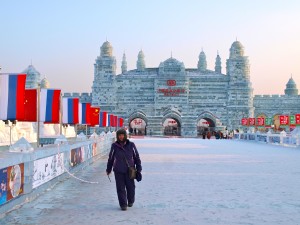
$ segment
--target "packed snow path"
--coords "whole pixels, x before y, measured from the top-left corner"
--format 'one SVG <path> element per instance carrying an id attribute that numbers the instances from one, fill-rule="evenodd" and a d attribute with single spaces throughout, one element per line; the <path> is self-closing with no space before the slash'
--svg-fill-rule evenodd
<path id="1" fill-rule="evenodd" d="M 143 168 L 143 181 L 136 184 L 136 203 L 126 211 L 121 211 L 118 205 L 114 179 L 111 175 L 112 182 L 110 183 L 105 173 L 106 163 L 107 158 L 100 159 L 84 170 L 80 171 L 76 175 L 86 180 L 99 181 L 101 184 L 86 184 L 72 178 L 65 180 L 33 201 L 24 205 L 20 208 L 9 213 L 0 220 L 0 224 L 125 224 L 151 224 L 155 225 L 168 224 L 193 224 L 202 225 L 209 224 L 232 225 L 236 224 L 271 225 L 293 225 L 300 224 L 300 149 L 283 147 L 250 142 L 227 140 L 178 139 L 163 139 L 147 138 L 143 139 L 132 139 L 136 144 L 141 156 Z"/>

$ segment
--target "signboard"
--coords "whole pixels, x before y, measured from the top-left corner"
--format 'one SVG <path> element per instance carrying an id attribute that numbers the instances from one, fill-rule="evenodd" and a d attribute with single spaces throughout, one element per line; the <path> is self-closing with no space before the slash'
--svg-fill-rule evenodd
<path id="1" fill-rule="evenodd" d="M 241 125 L 244 126 L 248 126 L 248 118 L 242 118 L 241 121 Z"/>
<path id="2" fill-rule="evenodd" d="M 264 126 L 265 124 L 265 118 L 257 118 L 256 121 L 256 125 L 259 126 Z"/>
<path id="3" fill-rule="evenodd" d="M 255 126 L 255 118 L 249 118 L 249 126 Z"/>
<path id="4" fill-rule="evenodd" d="M 265 118 L 265 127 L 271 127 L 272 123 L 272 118 Z"/>
<path id="5" fill-rule="evenodd" d="M 296 120 L 295 115 L 290 115 L 289 118 L 289 122 L 290 126 L 295 126 L 296 124 Z"/>
<path id="6" fill-rule="evenodd" d="M 289 125 L 289 116 L 285 115 L 281 115 L 279 116 L 280 118 L 280 125 L 287 126 L 285 125 Z"/>
<path id="7" fill-rule="evenodd" d="M 65 154 L 61 153 L 45 158 L 39 159 L 34 161 L 34 163 L 33 170 L 34 168 L 32 187 L 35 188 L 64 173 L 63 160 L 64 162 L 64 155 Z"/>
<path id="8" fill-rule="evenodd" d="M 185 89 L 180 88 L 174 89 L 169 88 L 165 89 L 158 89 L 158 93 L 163 93 L 165 97 L 166 96 L 179 96 L 179 94 L 185 93 Z"/>
<path id="9" fill-rule="evenodd" d="M 295 117 L 295 119 L 296 125 L 300 125 L 300 114 L 296 114 Z"/>
<path id="10" fill-rule="evenodd" d="M 167 80 L 167 85 L 170 86 L 176 86 L 176 80 Z"/>
<path id="11" fill-rule="evenodd" d="M 20 164 L 1 169 L 0 170 L 0 205 L 18 196 L 24 192 L 24 163 Z"/>

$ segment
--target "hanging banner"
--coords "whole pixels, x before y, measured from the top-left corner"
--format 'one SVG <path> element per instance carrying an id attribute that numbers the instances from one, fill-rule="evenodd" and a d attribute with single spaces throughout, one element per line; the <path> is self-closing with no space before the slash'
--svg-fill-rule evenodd
<path id="1" fill-rule="evenodd" d="M 85 156 L 85 151 L 83 146 L 81 147 L 77 147 L 79 148 L 73 149 L 71 150 L 70 159 L 70 165 L 73 167 L 83 162 L 84 162 L 85 159 L 84 154 Z"/>
<path id="2" fill-rule="evenodd" d="M 255 118 L 249 118 L 249 126 L 255 126 Z"/>
<path id="3" fill-rule="evenodd" d="M 289 118 L 289 123 L 290 127 L 295 127 L 296 126 L 296 122 L 295 115 L 290 115 Z"/>
<path id="4" fill-rule="evenodd" d="M 281 115 L 279 116 L 280 118 L 280 125 L 285 126 L 289 125 L 289 116 L 285 115 Z"/>
<path id="5" fill-rule="evenodd" d="M 295 117 L 295 121 L 297 126 L 299 126 L 300 124 L 300 114 L 296 114 Z"/>
<path id="6" fill-rule="evenodd" d="M 265 118 L 265 127 L 270 128 L 272 125 L 272 118 Z"/>
<path id="7" fill-rule="evenodd" d="M 242 118 L 241 121 L 241 125 L 244 126 L 248 126 L 248 118 Z"/>
<path id="8" fill-rule="evenodd" d="M 265 124 L 265 118 L 256 118 L 256 125 L 259 126 L 264 126 Z"/>

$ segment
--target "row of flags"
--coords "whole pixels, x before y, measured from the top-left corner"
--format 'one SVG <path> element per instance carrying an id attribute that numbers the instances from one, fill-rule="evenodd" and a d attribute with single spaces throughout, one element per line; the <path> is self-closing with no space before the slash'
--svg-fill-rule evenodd
<path id="1" fill-rule="evenodd" d="M 60 123 L 60 111 L 62 111 L 62 124 L 85 124 L 91 126 L 99 125 L 101 127 L 123 127 L 124 123 L 124 119 L 115 115 L 100 110 L 100 107 L 95 107 L 88 103 L 80 103 L 79 98 L 68 97 L 64 97 L 62 101 L 62 108 L 61 105 L 61 90 L 53 89 L 40 89 L 40 94 L 38 97 L 38 89 L 25 89 L 26 78 L 26 74 L 0 74 L 0 120 L 14 120 L 32 122 L 37 122 L 38 115 L 37 114 L 37 100 L 40 96 L 40 105 L 39 109 L 40 117 L 39 121 L 46 123 Z"/>
<path id="2" fill-rule="evenodd" d="M 273 118 L 267 118 L 269 117 L 263 118 L 265 117 L 261 117 L 257 118 L 242 118 L 241 121 L 241 125 L 244 126 L 258 126 L 271 127 L 271 126 L 273 123 Z M 279 115 L 279 122 L 281 126 L 300 126 L 300 114 L 297 114 L 293 115 Z"/>

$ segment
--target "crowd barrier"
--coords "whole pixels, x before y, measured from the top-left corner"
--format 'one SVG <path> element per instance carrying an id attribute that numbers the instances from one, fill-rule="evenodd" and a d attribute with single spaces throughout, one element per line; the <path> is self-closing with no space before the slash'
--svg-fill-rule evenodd
<path id="1" fill-rule="evenodd" d="M 96 136 L 92 136 L 88 139 L 72 140 L 62 143 L 57 143 L 34 149 L 34 151 L 26 153 L 8 152 L 10 151 L 1 152 L 0 159 L 0 216 L 18 206 L 30 201 L 58 183 L 70 177 L 67 172 L 73 173 L 89 165 L 99 158 L 105 155 L 109 152 L 111 144 L 115 141 L 115 133 L 109 133 Z"/>
<path id="2" fill-rule="evenodd" d="M 234 134 L 234 139 L 246 140 L 253 141 L 261 142 L 265 143 L 272 144 L 287 146 L 291 146 L 298 147 L 300 144 L 300 134 L 288 134 L 284 131 L 278 134 L 274 134 L 270 132 L 266 133 L 262 133 L 258 132 L 254 133 L 238 133 Z"/>

